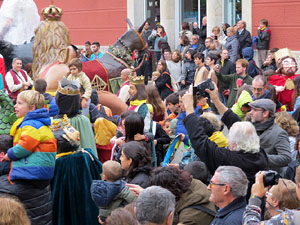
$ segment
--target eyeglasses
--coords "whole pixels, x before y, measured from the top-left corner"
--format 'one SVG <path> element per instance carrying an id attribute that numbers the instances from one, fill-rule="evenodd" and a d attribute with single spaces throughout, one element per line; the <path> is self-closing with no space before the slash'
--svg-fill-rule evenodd
<path id="1" fill-rule="evenodd" d="M 255 91 L 259 91 L 259 92 L 263 91 L 264 88 L 258 88 L 252 87 L 252 90 Z"/>
<path id="2" fill-rule="evenodd" d="M 227 184 L 224 184 L 220 183 L 222 184 L 213 183 L 211 180 L 209 184 L 210 189 L 212 189 L 214 185 L 220 186 L 224 186 Z"/>

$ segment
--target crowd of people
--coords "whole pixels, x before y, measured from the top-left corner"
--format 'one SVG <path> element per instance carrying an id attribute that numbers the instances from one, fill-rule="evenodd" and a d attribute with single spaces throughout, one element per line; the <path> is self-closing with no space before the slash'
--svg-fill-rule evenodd
<path id="1" fill-rule="evenodd" d="M 300 78 L 297 74 L 297 63 L 287 49 L 269 49 L 270 32 L 267 19 L 260 20 L 257 35 L 253 40 L 244 20 L 231 27 L 227 24 L 212 29 L 212 35 L 207 35 L 205 16 L 201 26 L 184 22 L 180 34 L 180 44 L 173 52 L 168 44 L 168 38 L 163 26 L 159 24 L 153 31 L 148 20 L 144 24 L 143 37 L 149 48 L 141 52 L 134 51 L 133 58 L 139 69 L 125 68 L 121 73 L 122 84 L 116 96 L 129 107 L 120 115 L 113 115 L 111 109 L 99 103 L 99 97 L 86 74 L 82 70 L 82 62 L 102 58 L 99 42 L 85 42 L 85 50 L 68 64 L 70 73 L 59 82 L 58 89 L 54 96 L 46 92 L 48 83 L 43 79 L 33 80 L 22 68 L 22 60 L 18 58 L 13 59 L 11 70 L 7 72 L 2 86 L 0 104 L 3 115 L 0 119 L 0 224 L 63 224 L 151 225 L 246 224 L 300 224 L 300 188 L 300 136 L 299 132 L 300 110 Z M 174 160 L 179 148 L 184 149 L 182 158 Z M 253 60 L 254 46 L 257 50 L 258 64 Z"/>

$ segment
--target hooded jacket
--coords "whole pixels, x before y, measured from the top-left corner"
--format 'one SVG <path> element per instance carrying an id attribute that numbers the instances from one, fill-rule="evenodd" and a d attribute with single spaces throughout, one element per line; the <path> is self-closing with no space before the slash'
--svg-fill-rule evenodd
<path id="1" fill-rule="evenodd" d="M 9 176 L 9 180 L 21 179 L 30 180 L 49 180 L 53 177 L 54 173 L 55 160 L 57 147 L 56 140 L 50 128 L 51 122 L 47 109 L 41 108 L 27 113 L 21 123 L 18 125 L 14 135 L 14 147 L 10 148 L 7 152 L 8 157 L 12 160 L 11 169 Z"/>
<path id="2" fill-rule="evenodd" d="M 232 108 L 231 108 L 234 113 L 237 114 L 243 121 L 245 118 L 245 113 L 241 110 L 242 106 L 248 103 L 250 103 L 254 100 L 252 100 L 252 96 L 245 90 L 243 90 L 237 101 L 233 106 Z"/>
<path id="3" fill-rule="evenodd" d="M 102 180 L 94 180 L 91 186 L 91 195 L 96 205 L 96 206 L 100 208 L 100 216 L 105 218 L 110 215 L 113 210 L 121 206 L 124 202 L 129 203 L 133 202 L 136 199 L 130 190 L 129 187 L 125 186 L 125 182 L 120 180 L 118 180 L 114 182 L 109 182 Z"/>
<path id="4" fill-rule="evenodd" d="M 253 53 L 254 55 L 253 48 L 251 47 L 247 47 L 242 50 L 243 59 L 244 58 L 248 61 L 249 65 L 248 63 L 247 74 L 252 77 L 253 77 L 259 74 L 258 72 L 259 70 L 257 66 L 256 65 L 255 61 L 253 59 Z"/>

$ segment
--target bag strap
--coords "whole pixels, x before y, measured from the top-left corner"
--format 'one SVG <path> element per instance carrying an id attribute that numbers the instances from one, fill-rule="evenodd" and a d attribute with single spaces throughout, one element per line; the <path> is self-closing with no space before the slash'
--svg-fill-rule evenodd
<path id="1" fill-rule="evenodd" d="M 169 85 L 166 83 L 165 82 L 166 87 L 172 91 L 173 92 L 174 92 L 173 88 L 169 87 L 171 86 Z M 170 74 L 167 72 L 163 72 L 169 75 L 170 77 L 171 80 L 172 78 Z M 171 81 L 172 84 L 172 79 Z"/>
<path id="2" fill-rule="evenodd" d="M 191 208 L 195 209 L 200 210 L 214 217 L 215 217 L 216 213 L 210 209 L 205 207 L 201 205 L 193 205 L 186 208 Z"/>

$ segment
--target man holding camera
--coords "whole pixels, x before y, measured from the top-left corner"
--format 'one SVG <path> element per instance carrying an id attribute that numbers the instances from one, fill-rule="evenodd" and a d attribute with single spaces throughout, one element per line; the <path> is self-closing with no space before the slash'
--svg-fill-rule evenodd
<path id="1" fill-rule="evenodd" d="M 243 225 L 250 225 L 269 224 L 276 225 L 283 224 L 296 225 L 300 224 L 300 210 L 293 210 L 287 209 L 280 214 L 271 218 L 270 220 L 261 222 L 261 206 L 262 200 L 270 187 L 265 187 L 264 182 L 264 172 L 259 172 L 256 176 L 256 183 L 252 186 L 251 195 L 250 199 L 243 216 Z M 297 167 L 295 179 L 297 186 L 296 192 L 297 194 L 298 200 L 300 200 L 300 167 Z M 297 201 L 297 199 L 294 200 Z"/>
<path id="2" fill-rule="evenodd" d="M 6 74 L 5 78 L 7 86 L 8 93 L 9 95 L 13 100 L 15 104 L 15 102 L 19 93 L 23 90 L 29 90 L 32 88 L 33 82 L 31 78 L 30 78 L 25 70 L 22 70 L 22 60 L 18 58 L 14 58 L 12 64 L 12 69 Z"/>

